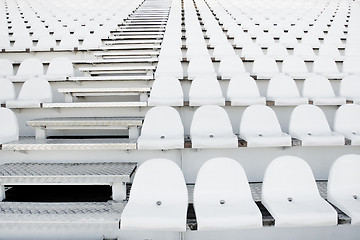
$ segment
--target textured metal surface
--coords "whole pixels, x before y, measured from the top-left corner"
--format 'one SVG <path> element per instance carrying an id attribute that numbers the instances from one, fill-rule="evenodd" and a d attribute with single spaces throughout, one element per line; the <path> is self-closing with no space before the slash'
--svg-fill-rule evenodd
<path id="1" fill-rule="evenodd" d="M 142 126 L 143 121 L 145 117 L 61 117 L 57 118 L 48 118 L 36 119 L 27 121 L 27 125 L 33 127 L 38 127 L 61 126 L 127 126 Z"/>
<path id="2" fill-rule="evenodd" d="M 123 67 L 119 66 L 117 67 L 85 67 L 79 68 L 79 71 L 85 72 L 100 71 L 129 71 L 138 70 L 142 71 L 142 70 L 146 71 L 151 70 L 155 70 L 156 67 L 154 66 L 129 66 Z"/>
<path id="3" fill-rule="evenodd" d="M 18 141 L 2 144 L 2 149 L 5 150 L 21 151 L 40 150 L 129 150 L 136 149 L 136 140 L 126 139 L 107 138 L 95 139 L 36 139 L 33 137 L 21 137 Z"/>
<path id="4" fill-rule="evenodd" d="M 27 183 L 32 183 L 36 184 L 43 183 L 99 183 L 108 184 L 114 182 L 128 182 L 135 171 L 137 163 L 124 162 L 118 163 L 111 162 L 107 163 L 103 162 L 101 163 L 9 163 L 0 165 L 0 181 L 2 184 Z"/>
<path id="5" fill-rule="evenodd" d="M 42 108 L 98 108 L 117 107 L 145 107 L 147 106 L 147 102 L 73 102 L 71 103 L 44 103 L 42 104 Z"/>
<path id="6" fill-rule="evenodd" d="M 145 80 L 143 81 L 149 80 L 153 80 L 155 79 L 151 76 L 145 75 L 128 75 L 124 76 L 96 76 L 88 77 L 90 76 L 84 77 L 70 77 L 66 80 L 69 81 L 73 82 L 90 81 L 136 81 L 140 80 L 139 81 Z"/>
<path id="7" fill-rule="evenodd" d="M 38 203 L 16 202 L 0 202 L 0 223 L 43 223 L 111 223 L 117 224 L 118 223 L 125 205 L 126 203 L 109 201 L 104 203 L 100 202 L 74 203 Z"/>
<path id="8" fill-rule="evenodd" d="M 58 91 L 60 93 L 65 93 L 78 94 L 76 95 L 83 93 L 137 93 L 150 92 L 151 88 L 149 87 L 125 87 L 121 88 L 59 88 Z"/>
<path id="9" fill-rule="evenodd" d="M 74 59 L 73 64 L 102 64 L 121 63 L 141 63 L 145 62 L 146 63 L 150 63 L 157 62 L 158 60 L 158 59 L 154 57 L 150 57 L 146 58 L 145 57 L 141 58 L 126 58 L 112 59 L 108 59 L 90 60 L 75 60 Z M 144 56 L 144 53 L 143 54 Z"/>

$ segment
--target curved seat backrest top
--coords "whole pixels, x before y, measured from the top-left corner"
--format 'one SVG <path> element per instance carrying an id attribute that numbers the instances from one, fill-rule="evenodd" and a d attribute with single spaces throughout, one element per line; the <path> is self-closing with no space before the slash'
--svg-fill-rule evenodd
<path id="1" fill-rule="evenodd" d="M 44 73 L 43 65 L 40 59 L 34 58 L 28 58 L 21 62 L 21 63 L 18 70 L 16 75 L 20 76 L 33 75 L 43 75 Z"/>
<path id="2" fill-rule="evenodd" d="M 282 74 L 274 76 L 270 79 L 267 91 L 267 97 L 270 98 L 282 97 L 283 98 L 296 98 L 300 97 L 300 94 L 297 87 L 295 81 L 290 77 Z"/>
<path id="3" fill-rule="evenodd" d="M 326 118 L 322 110 L 318 107 L 314 105 L 298 105 L 293 111 L 290 118 L 289 125 L 289 134 L 298 136 L 317 135 L 331 135 L 331 130 L 328 123 Z"/>
<path id="4" fill-rule="evenodd" d="M 236 205 L 242 202 L 253 201 L 247 177 L 243 168 L 239 163 L 232 159 L 223 157 L 217 157 L 209 160 L 203 164 L 198 173 L 194 190 L 194 205 L 204 203 L 217 205 L 221 200 L 225 200 L 225 204 Z M 213 174 L 218 173 L 220 174 Z"/>
<path id="5" fill-rule="evenodd" d="M 328 185 L 328 197 L 336 196 L 345 199 L 353 199 L 354 195 L 358 195 L 360 192 L 360 188 L 359 186 L 360 176 L 359 172 L 360 168 L 360 155 L 354 154 L 348 154 L 340 157 L 335 161 L 331 167 L 329 172 Z"/>
<path id="6" fill-rule="evenodd" d="M 188 200 L 188 195 L 186 185 L 183 174 L 179 166 L 174 162 L 170 160 L 158 158 L 159 159 L 154 159 L 148 160 L 141 164 L 136 173 L 132 186 L 129 198 L 129 203 L 145 205 L 156 205 L 157 201 L 161 201 L 162 205 L 166 205 L 168 202 L 182 204 L 187 208 Z"/>
<path id="7" fill-rule="evenodd" d="M 12 141 L 18 140 L 19 136 L 19 130 L 17 118 L 14 112 L 7 108 L 0 108 L 0 144 Z"/>
<path id="8" fill-rule="evenodd" d="M 339 95 L 345 97 L 355 98 L 359 98 L 360 100 L 360 76 L 356 75 L 352 75 L 344 77 L 340 83 L 339 91 Z"/>
<path id="9" fill-rule="evenodd" d="M 227 91 L 227 96 L 229 99 L 233 98 L 242 97 L 246 98 L 247 97 L 261 97 L 260 94 L 258 87 L 255 80 L 249 75 L 247 74 L 243 74 L 232 78 L 229 83 Z"/>
<path id="10" fill-rule="evenodd" d="M 74 76 L 74 69 L 72 63 L 72 62 L 69 58 L 63 57 L 57 57 L 59 58 L 54 58 L 50 63 L 47 71 L 47 75 L 55 75 L 70 76 Z"/>
<path id="11" fill-rule="evenodd" d="M 301 158 L 293 156 L 282 156 L 275 159 L 270 163 L 265 172 L 262 189 L 262 201 L 273 200 L 288 201 L 288 197 L 294 200 L 301 200 L 305 201 L 314 197 L 320 197 L 320 195 L 311 169 L 308 163 L 307 163 Z"/>
<path id="12" fill-rule="evenodd" d="M 18 100 L 40 100 L 40 102 L 52 102 L 52 94 L 51 87 L 48 81 L 42 78 L 33 78 L 25 81 L 21 90 L 18 97 Z"/>
<path id="13" fill-rule="evenodd" d="M 222 107 L 214 105 L 206 105 L 198 108 L 194 114 L 191 125 L 190 130 L 190 134 L 193 138 L 194 136 L 205 137 L 209 137 L 210 135 L 222 137 L 232 136 L 234 135 L 231 123 L 227 113 Z"/>
<path id="14" fill-rule="evenodd" d="M 279 122 L 275 113 L 270 107 L 263 105 L 251 105 L 245 109 L 240 122 L 240 137 L 243 135 L 248 137 L 253 136 L 281 136 L 283 133 L 280 126 Z"/>
<path id="15" fill-rule="evenodd" d="M 319 75 L 312 75 L 307 78 L 304 82 L 304 84 L 302 94 L 305 97 L 313 98 L 330 97 L 336 97 L 333 89 L 329 81 L 325 76 Z"/>
<path id="16" fill-rule="evenodd" d="M 158 106 L 150 109 L 147 113 L 145 117 L 141 132 L 141 136 L 145 137 L 149 137 L 160 138 L 162 135 L 165 139 L 168 138 L 175 138 L 179 137 L 183 139 L 184 137 L 184 128 L 179 114 L 176 109 L 168 106 Z"/>
<path id="17" fill-rule="evenodd" d="M 347 104 L 340 106 L 337 110 L 334 117 L 334 131 L 336 131 L 342 133 L 346 135 L 356 135 L 360 134 L 360 105 L 356 104 Z"/>

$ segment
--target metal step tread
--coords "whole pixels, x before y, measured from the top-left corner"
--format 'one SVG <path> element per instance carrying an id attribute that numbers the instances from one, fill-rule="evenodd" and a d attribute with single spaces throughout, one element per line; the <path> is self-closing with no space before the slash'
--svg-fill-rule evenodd
<path id="1" fill-rule="evenodd" d="M 42 118 L 38 119 L 30 120 L 26 122 L 28 126 L 34 127 L 57 126 L 59 125 L 64 126 L 103 126 L 105 125 L 110 126 L 114 125 L 119 126 L 142 126 L 144 117 L 58 117 L 56 118 Z M 1 176 L 1 170 L 0 173 Z"/>
<path id="2" fill-rule="evenodd" d="M 58 91 L 60 93 L 70 93 L 74 96 L 77 96 L 78 94 L 95 93 L 121 93 L 146 93 L 150 92 L 151 88 L 149 87 L 125 87 L 121 88 L 59 88 Z"/>
<path id="3" fill-rule="evenodd" d="M 60 184 L 69 183 L 78 183 L 82 184 L 86 183 L 107 184 L 113 182 L 129 182 L 136 169 L 137 163 L 125 162 L 99 162 L 95 163 L 7 163 L 0 166 L 0 182 L 7 185 L 24 183 L 29 184 L 33 183 L 37 184 L 42 183 L 62 183 Z"/>
<path id="4" fill-rule="evenodd" d="M 123 76 L 96 76 L 74 77 L 70 77 L 66 80 L 69 81 L 77 82 L 86 81 L 143 81 L 154 80 L 154 78 L 153 76 L 145 75 L 131 75 L 125 76 L 127 75 Z"/>
<path id="5" fill-rule="evenodd" d="M 35 137 L 20 137 L 18 141 L 7 143 L 1 145 L 2 150 L 23 151 L 38 150 L 100 150 L 129 150 L 137 148 L 136 139 L 135 140 L 124 138 L 99 138 L 93 139 L 89 138 L 75 139 L 35 139 Z"/>
<path id="6" fill-rule="evenodd" d="M 125 206 L 125 202 L 119 202 L 110 201 L 106 202 L 77 202 L 55 203 L 16 202 L 0 202 L 0 223 L 37 223 L 50 224 L 55 223 L 59 224 L 70 223 L 95 224 L 110 224 L 115 226 L 113 227 L 118 227 L 120 217 Z"/>
<path id="7" fill-rule="evenodd" d="M 147 106 L 147 102 L 70 102 L 68 103 L 44 103 L 42 104 L 42 108 L 93 108 L 100 107 L 98 108 L 111 107 L 145 107 Z"/>

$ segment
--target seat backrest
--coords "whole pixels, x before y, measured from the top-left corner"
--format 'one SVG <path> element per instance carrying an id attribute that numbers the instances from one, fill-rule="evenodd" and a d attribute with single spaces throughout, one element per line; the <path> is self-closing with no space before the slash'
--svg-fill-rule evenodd
<path id="1" fill-rule="evenodd" d="M 0 59 L 0 76 L 7 76 L 14 75 L 14 72 L 12 62 L 8 59 Z"/>
<path id="2" fill-rule="evenodd" d="M 72 49 L 76 47 L 79 47 L 79 41 L 77 37 L 73 35 L 68 35 L 64 37 L 63 37 L 60 42 L 58 47 L 62 49 Z"/>
<path id="3" fill-rule="evenodd" d="M 359 74 L 360 72 L 359 66 L 360 56 L 349 56 L 351 57 L 346 57 L 343 62 L 343 72 L 348 73 L 354 73 Z"/>
<path id="4" fill-rule="evenodd" d="M 312 49 L 311 45 L 304 43 L 299 43 L 301 44 L 297 44 L 294 48 L 293 55 L 298 56 L 302 56 L 315 57 L 315 54 L 313 48 Z"/>
<path id="5" fill-rule="evenodd" d="M 216 77 L 212 75 L 201 75 L 203 76 L 198 76 L 192 81 L 189 92 L 189 99 L 196 98 L 203 98 L 208 99 L 217 98 L 221 98 L 223 97 L 221 88 L 219 83 Z"/>
<path id="6" fill-rule="evenodd" d="M 312 199 L 314 197 L 320 197 L 320 195 L 311 169 L 308 163 L 307 163 L 301 158 L 294 156 L 282 156 L 275 159 L 270 163 L 265 171 L 262 188 L 262 202 L 272 201 L 277 200 L 287 202 L 290 197 L 292 201 Z"/>
<path id="7" fill-rule="evenodd" d="M 300 57 L 295 55 L 291 55 L 286 57 L 285 57 L 282 64 L 282 72 L 291 74 L 292 73 L 307 73 L 308 71 L 308 70 L 304 61 L 303 58 Z"/>
<path id="8" fill-rule="evenodd" d="M 274 43 L 270 45 L 269 46 L 267 50 L 267 55 L 274 57 L 281 56 L 285 57 L 286 56 L 288 55 L 288 52 L 286 48 L 283 44 L 279 43 Z"/>
<path id="9" fill-rule="evenodd" d="M 74 76 L 74 69 L 71 60 L 65 57 L 57 57 L 59 58 L 54 58 L 50 63 L 47 71 L 47 75 L 53 75 L 64 76 L 71 77 L 69 76 Z"/>
<path id="10" fill-rule="evenodd" d="M 341 132 L 339 133 L 356 134 L 360 134 L 360 123 L 359 125 L 360 117 L 360 105 L 356 104 L 347 104 L 340 106 L 337 110 L 334 117 L 334 131 Z"/>
<path id="11" fill-rule="evenodd" d="M 9 109 L 7 108 L 0 108 L 0 144 L 5 143 L 4 140 L 7 142 L 18 140 L 19 134 L 19 128 L 17 118 L 13 112 Z"/>
<path id="12" fill-rule="evenodd" d="M 42 75 L 44 74 L 44 70 L 43 65 L 40 59 L 36 58 L 28 58 L 21 62 L 21 63 L 18 70 L 16 75 L 19 76 L 40 75 Z"/>
<path id="13" fill-rule="evenodd" d="M 216 58 L 221 58 L 225 56 L 237 56 L 231 44 L 229 43 L 221 44 L 223 43 L 219 43 L 214 46 L 213 56 Z"/>
<path id="14" fill-rule="evenodd" d="M 155 138 L 157 139 L 162 137 L 165 138 L 172 137 L 170 138 L 179 137 L 184 138 L 184 128 L 179 114 L 174 108 L 167 106 L 158 106 L 152 108 L 147 112 L 142 126 L 141 135 L 145 137 Z"/>
<path id="15" fill-rule="evenodd" d="M 49 34 L 47 35 L 41 36 L 40 35 L 39 40 L 36 46 L 37 49 L 46 49 L 50 50 L 50 48 L 52 48 L 56 47 L 56 42 L 54 38 L 50 35 Z"/>
<path id="16" fill-rule="evenodd" d="M 336 57 L 340 57 L 341 55 L 336 45 L 325 43 L 323 45 L 322 43 L 319 49 L 319 55 L 324 56 Z"/>
<path id="17" fill-rule="evenodd" d="M 13 47 L 13 49 L 17 50 L 21 50 L 30 49 L 33 47 L 33 43 L 32 39 L 28 36 L 20 36 L 16 38 Z"/>
<path id="18" fill-rule="evenodd" d="M 16 98 L 14 84 L 8 79 L 4 78 L 0 78 L 0 104 L 2 104 L 6 102 L 6 100 L 11 100 Z"/>
<path id="19" fill-rule="evenodd" d="M 340 82 L 339 91 L 339 95 L 345 97 L 351 97 L 360 98 L 360 76 L 356 75 L 351 75 L 343 78 Z"/>
<path id="20" fill-rule="evenodd" d="M 247 107 L 243 113 L 240 123 L 240 137 L 243 136 L 251 137 L 260 136 L 282 136 L 282 131 L 279 122 L 275 113 L 270 107 L 263 105 L 252 105 Z"/>
<path id="21" fill-rule="evenodd" d="M 308 33 L 304 35 L 301 40 L 301 43 L 305 43 L 310 45 L 311 46 L 319 46 L 320 44 L 320 42 L 318 36 L 315 36 L 317 35 L 310 33 Z"/>
<path id="22" fill-rule="evenodd" d="M 245 171 L 241 165 L 233 159 L 224 157 L 217 157 L 219 158 L 214 158 L 207 161 L 202 165 L 197 175 L 194 191 L 194 201 L 195 209 L 197 204 L 210 204 L 217 205 L 222 199 L 228 205 L 237 205 L 245 202 L 252 201 L 252 197 Z"/>
<path id="23" fill-rule="evenodd" d="M 253 65 L 252 72 L 256 73 L 259 72 L 267 72 L 274 73 L 279 72 L 278 66 L 277 65 L 275 59 L 271 57 L 266 55 L 261 55 L 263 56 L 257 56 L 254 61 Z"/>
<path id="24" fill-rule="evenodd" d="M 260 95 L 258 87 L 255 80 L 249 75 L 247 74 L 243 74 L 232 78 L 229 83 L 227 91 L 227 99 L 231 100 L 233 98 L 239 98 L 239 97 L 243 98 L 247 98 L 247 97 L 251 98 L 255 98 L 260 97 Z"/>
<path id="25" fill-rule="evenodd" d="M 305 97 L 311 98 L 320 97 L 325 97 L 332 98 L 336 97 L 333 89 L 330 82 L 329 81 L 325 76 L 319 75 L 311 75 L 305 79 L 303 87 L 302 94 Z"/>
<path id="26" fill-rule="evenodd" d="M 216 74 L 215 71 L 213 64 L 210 57 L 208 56 L 202 56 L 200 57 L 195 57 L 190 60 L 189 63 L 187 71 L 189 77 L 194 77 L 193 74 L 196 73 L 211 73 Z"/>
<path id="27" fill-rule="evenodd" d="M 228 115 L 226 111 L 222 107 L 215 105 L 204 105 L 206 106 L 199 107 L 194 114 L 191 124 L 190 129 L 190 133 L 191 137 L 197 136 L 198 137 L 205 137 L 203 136 L 209 137 L 210 135 L 219 136 L 232 136 L 234 135 L 231 123 Z"/>
<path id="28" fill-rule="evenodd" d="M 360 187 L 359 188 L 360 174 L 359 175 L 360 167 L 360 155 L 354 154 L 349 154 L 338 157 L 332 165 L 330 169 L 329 174 L 327 188 L 327 194 L 330 201 L 332 197 L 340 197 L 344 199 L 354 198 L 354 196 L 359 197 Z"/>
<path id="29" fill-rule="evenodd" d="M 347 44 L 345 48 L 345 56 L 360 56 L 360 45 L 358 44 Z"/>
<path id="30" fill-rule="evenodd" d="M 300 95 L 298 89 L 294 80 L 289 76 L 282 74 L 280 74 L 275 76 L 270 79 L 267 91 L 267 97 L 270 98 L 274 98 L 278 97 L 285 98 L 295 98 L 300 97 Z"/>
<path id="31" fill-rule="evenodd" d="M 155 72 L 155 76 L 156 78 L 166 76 L 174 77 L 178 78 L 182 78 L 183 72 L 181 62 L 177 57 L 173 56 L 163 56 L 165 57 L 160 57 L 158 63 L 157 68 Z"/>
<path id="32" fill-rule="evenodd" d="M 51 87 L 48 81 L 42 78 L 33 78 L 25 81 L 22 87 L 18 97 L 18 100 L 40 100 L 40 102 L 52 102 L 52 92 Z"/>
<path id="33" fill-rule="evenodd" d="M 262 49 L 261 48 L 258 44 L 254 43 L 247 43 L 249 44 L 245 44 L 242 48 L 241 55 L 243 57 L 249 56 L 247 55 L 255 56 L 259 56 L 263 55 Z"/>
<path id="34" fill-rule="evenodd" d="M 222 57 L 220 62 L 218 71 L 221 73 L 225 71 L 240 72 L 246 72 L 243 62 L 239 56 L 235 55 L 231 55 Z"/>
<path id="35" fill-rule="evenodd" d="M 136 173 L 134 179 L 130 193 L 129 199 L 129 203 L 145 205 L 156 205 L 158 201 L 161 201 L 161 205 L 165 205 L 172 203 L 184 204 L 184 207 L 187 207 L 188 201 L 188 195 L 186 185 L 183 174 L 179 166 L 174 161 L 167 159 L 157 158 L 148 160 L 141 164 Z"/>
<path id="36" fill-rule="evenodd" d="M 328 123 L 326 118 L 322 110 L 318 106 L 312 105 L 298 105 L 293 111 L 290 117 L 289 126 L 289 135 L 299 135 L 304 136 L 309 134 L 312 135 L 331 135 L 331 130 Z"/>
<path id="37" fill-rule="evenodd" d="M 150 98 L 164 98 L 162 99 L 171 98 L 183 98 L 183 91 L 180 83 L 179 80 L 174 77 L 168 76 L 163 76 L 165 77 L 160 77 L 156 78 L 152 86 L 151 92 L 150 94 Z"/>
<path id="38" fill-rule="evenodd" d="M 84 49 L 94 49 L 98 48 L 102 46 L 102 42 L 101 37 L 99 34 L 87 34 L 84 38 L 83 43 L 82 41 L 81 48 Z"/>
<path id="39" fill-rule="evenodd" d="M 313 72 L 316 73 L 338 73 L 339 71 L 338 67 L 336 65 L 335 60 L 328 56 L 318 56 L 314 59 L 313 66 Z"/>

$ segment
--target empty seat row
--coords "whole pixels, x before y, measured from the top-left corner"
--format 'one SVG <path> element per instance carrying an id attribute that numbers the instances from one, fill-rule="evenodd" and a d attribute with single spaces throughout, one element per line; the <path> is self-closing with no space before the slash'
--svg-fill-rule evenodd
<path id="1" fill-rule="evenodd" d="M 252 197 L 245 170 L 238 162 L 229 158 L 219 157 L 208 160 L 201 166 L 196 179 L 193 197 L 198 231 L 222 230 L 252 228 L 258 228 L 262 226 L 262 215 L 259 208 L 255 203 Z M 167 159 L 152 159 L 143 163 L 137 171 L 131 188 L 129 200 L 122 214 L 120 226 L 121 230 L 151 230 L 186 231 L 186 221 L 188 202 L 188 194 L 183 174 L 176 163 Z M 275 227 L 335 226 L 338 222 L 338 213 L 327 201 L 320 196 L 311 168 L 307 162 L 297 156 L 282 156 L 275 159 L 268 165 L 264 175 L 261 196 L 261 202 L 275 220 Z M 358 173 L 360 166 L 360 155 L 349 154 L 339 157 L 333 164 L 330 170 L 327 188 L 328 200 L 351 217 L 351 225 L 358 225 L 360 215 L 358 197 L 359 188 L 357 183 L 359 179 Z"/>
<path id="2" fill-rule="evenodd" d="M 344 78 L 340 84 L 339 96 L 336 96 L 329 80 L 325 77 L 321 75 L 310 75 L 305 79 L 302 90 L 301 95 L 295 82 L 291 77 L 283 74 L 279 74 L 272 77 L 269 82 L 267 89 L 266 98 L 260 95 L 258 87 L 255 80 L 247 74 L 234 75 L 230 81 L 227 89 L 226 98 L 223 95 L 220 85 L 215 76 L 211 75 L 198 76 L 192 82 L 189 92 L 189 106 L 199 106 L 213 104 L 223 106 L 225 105 L 225 99 L 230 101 L 231 106 L 245 106 L 255 104 L 266 104 L 266 101 L 272 101 L 274 105 L 281 106 L 291 106 L 303 104 L 310 102 L 315 105 L 343 105 L 348 100 L 359 103 L 360 93 L 357 87 L 360 81 L 359 76 L 348 76 Z M 148 102 L 149 106 L 184 106 L 184 94 L 179 80 L 171 76 L 165 76 L 157 77 L 154 81 Z"/>
<path id="3" fill-rule="evenodd" d="M 335 115 L 333 132 L 323 112 L 319 107 L 312 105 L 301 105 L 296 107 L 291 114 L 289 124 L 289 134 L 283 132 L 276 115 L 274 111 L 269 107 L 261 105 L 253 105 L 246 108 L 241 118 L 239 130 L 239 137 L 247 142 L 247 147 L 269 147 L 292 146 L 291 138 L 295 138 L 301 140 L 302 146 L 340 146 L 345 144 L 345 137 L 351 140 L 351 145 L 359 145 L 358 133 L 360 130 L 360 126 L 357 122 L 360 116 L 360 105 L 348 104 L 339 108 Z M 238 137 L 234 134 L 230 120 L 225 110 L 219 106 L 213 105 L 201 106 L 196 110 L 193 116 L 190 128 L 190 136 L 192 148 L 238 148 Z M 162 106 L 150 109 L 146 115 L 138 142 L 138 149 L 180 149 L 184 147 L 184 128 L 179 114 L 174 108 Z"/>
<path id="4" fill-rule="evenodd" d="M 43 77 L 47 79 L 62 79 L 68 77 L 74 76 L 74 69 L 71 60 L 67 58 L 63 57 L 59 57 L 51 60 L 49 64 L 48 68 L 45 75 L 43 64 L 40 59 L 36 58 L 28 58 L 21 62 L 19 68 L 15 75 L 13 64 L 7 59 L 0 59 L 0 76 L 15 80 L 20 79 L 24 80 L 35 77 Z"/>

